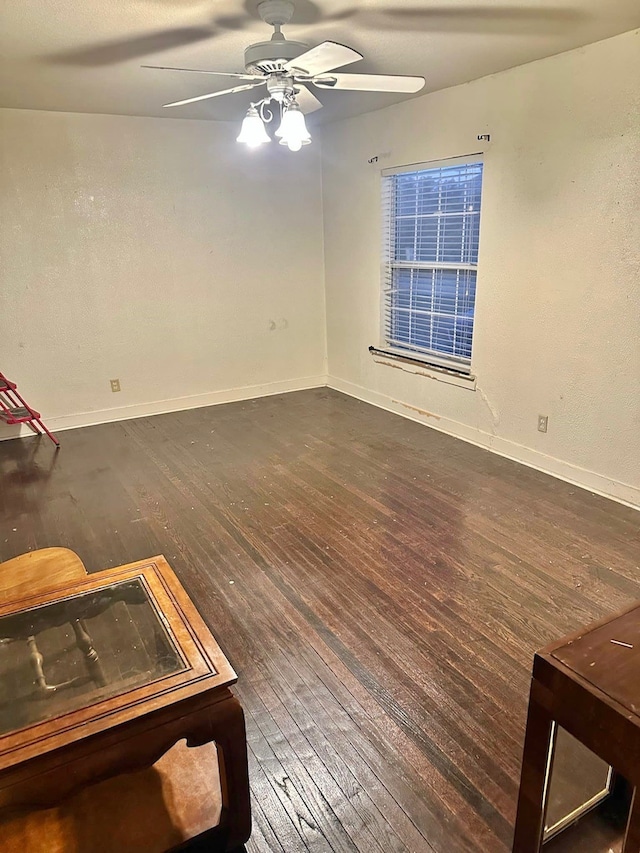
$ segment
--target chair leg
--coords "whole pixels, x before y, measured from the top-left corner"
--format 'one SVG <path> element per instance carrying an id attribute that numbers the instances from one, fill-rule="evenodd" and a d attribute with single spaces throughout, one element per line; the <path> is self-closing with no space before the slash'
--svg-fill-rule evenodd
<path id="1" fill-rule="evenodd" d="M 106 681 L 102 667 L 99 660 L 98 654 L 93 646 L 93 642 L 87 630 L 84 620 L 73 620 L 71 623 L 76 639 L 76 644 L 83 654 L 86 662 L 88 671 L 96 685 L 101 687 L 105 685 Z"/>
<path id="2" fill-rule="evenodd" d="M 60 447 L 60 443 L 54 434 L 50 432 L 50 431 L 40 419 L 37 419 L 38 426 L 42 429 L 43 433 L 47 435 L 58 449 Z"/>
<path id="3" fill-rule="evenodd" d="M 27 644 L 30 654 L 30 661 L 35 677 L 36 689 L 42 694 L 48 694 L 56 689 L 47 684 L 43 669 L 43 657 L 39 650 L 34 636 L 27 637 Z"/>
<path id="4" fill-rule="evenodd" d="M 91 680 L 88 676 L 77 676 L 67 681 L 56 684 L 49 684 L 46 680 L 43 667 L 44 659 L 37 645 L 35 636 L 28 636 L 26 641 L 30 654 L 30 662 L 35 675 L 36 692 L 41 696 L 48 696 L 56 692 L 73 687 L 81 686 Z"/>

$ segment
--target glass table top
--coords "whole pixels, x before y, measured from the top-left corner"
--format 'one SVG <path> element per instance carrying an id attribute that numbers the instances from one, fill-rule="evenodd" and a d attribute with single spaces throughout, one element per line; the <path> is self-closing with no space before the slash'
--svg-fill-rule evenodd
<path id="1" fill-rule="evenodd" d="M 140 577 L 103 586 L 94 590 L 0 617 L 0 736 L 85 707 L 151 683 L 161 678 L 184 671 L 187 667 Z"/>

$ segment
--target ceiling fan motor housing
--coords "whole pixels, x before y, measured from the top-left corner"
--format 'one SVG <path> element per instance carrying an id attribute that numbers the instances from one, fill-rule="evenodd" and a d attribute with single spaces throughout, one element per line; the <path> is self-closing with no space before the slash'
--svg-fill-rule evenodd
<path id="1" fill-rule="evenodd" d="M 296 58 L 310 48 L 307 44 L 286 39 L 279 29 L 288 23 L 293 15 L 295 7 L 292 0 L 263 0 L 258 6 L 258 13 L 263 21 L 276 29 L 270 41 L 257 43 L 249 46 L 245 51 L 245 67 L 248 72 L 266 74 L 284 71 L 284 63 Z"/>
<path id="2" fill-rule="evenodd" d="M 263 21 L 271 26 L 280 27 L 286 25 L 291 19 L 295 10 L 295 6 L 293 0 L 264 0 L 258 4 L 258 13 Z"/>
<path id="3" fill-rule="evenodd" d="M 282 37 L 254 44 L 245 49 L 245 68 L 250 73 L 272 73 L 283 71 L 285 63 L 296 58 L 309 49 L 309 44 L 286 39 Z"/>

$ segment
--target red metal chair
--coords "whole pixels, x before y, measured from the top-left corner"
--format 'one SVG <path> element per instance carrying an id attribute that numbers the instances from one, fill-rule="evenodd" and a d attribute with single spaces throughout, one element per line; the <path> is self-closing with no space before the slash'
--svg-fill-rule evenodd
<path id="1" fill-rule="evenodd" d="M 37 435 L 46 434 L 56 446 L 60 446 L 57 439 L 42 422 L 40 414 L 29 406 L 18 392 L 16 383 L 11 382 L 0 372 L 0 419 L 9 425 L 26 424 Z"/>

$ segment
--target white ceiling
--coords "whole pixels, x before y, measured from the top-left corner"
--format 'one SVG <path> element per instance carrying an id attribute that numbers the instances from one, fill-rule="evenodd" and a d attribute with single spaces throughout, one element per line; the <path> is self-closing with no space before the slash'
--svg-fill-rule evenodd
<path id="1" fill-rule="evenodd" d="M 269 39 L 271 31 L 256 15 L 256 0 L 29 0 L 10 0 L 2 5 L 0 49 L 0 107 L 202 119 L 239 120 L 250 99 L 245 92 L 172 110 L 162 110 L 162 103 L 233 86 L 223 78 L 142 69 L 141 62 L 227 71 L 243 71 L 243 50 L 249 43 Z M 428 81 L 423 93 L 440 89 L 640 27 L 640 2 L 636 0 L 552 0 L 365 0 L 297 0 L 295 17 L 284 34 L 312 45 L 329 38 L 361 51 L 366 59 L 347 71 L 424 75 Z M 334 119 L 378 109 L 400 100 L 404 96 L 318 91 L 326 107 L 311 118 Z"/>

